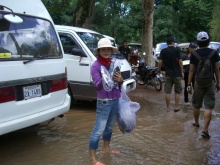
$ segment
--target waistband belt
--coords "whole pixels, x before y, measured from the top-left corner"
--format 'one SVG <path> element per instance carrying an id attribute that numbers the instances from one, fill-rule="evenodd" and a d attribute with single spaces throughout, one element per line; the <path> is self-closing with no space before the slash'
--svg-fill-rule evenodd
<path id="1" fill-rule="evenodd" d="M 111 98 L 113 99 L 108 98 L 104 99 L 96 99 L 101 101 L 105 101 L 118 100 L 115 98 Z"/>

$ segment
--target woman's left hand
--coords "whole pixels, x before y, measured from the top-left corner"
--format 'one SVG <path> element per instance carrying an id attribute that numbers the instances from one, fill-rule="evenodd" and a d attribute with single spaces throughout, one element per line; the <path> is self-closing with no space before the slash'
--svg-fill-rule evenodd
<path id="1" fill-rule="evenodd" d="M 122 83 L 123 81 L 123 77 L 122 77 L 120 72 L 115 72 L 113 76 L 114 81 L 118 81 L 116 82 Z"/>

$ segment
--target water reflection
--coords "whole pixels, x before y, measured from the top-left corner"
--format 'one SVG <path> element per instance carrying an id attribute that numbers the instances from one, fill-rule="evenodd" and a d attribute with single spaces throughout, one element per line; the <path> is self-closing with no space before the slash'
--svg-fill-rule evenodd
<path id="1" fill-rule="evenodd" d="M 145 92 L 142 97 L 141 92 L 136 93 L 129 94 L 131 99 L 140 103 L 142 108 L 137 112 L 137 123 L 136 128 L 131 134 L 122 134 L 116 125 L 112 141 L 112 148 L 120 151 L 120 155 L 103 155 L 101 151 L 102 143 L 100 143 L 97 155 L 99 160 L 108 165 L 156 165 L 160 164 L 167 165 L 173 164 L 184 165 L 198 165 L 205 164 L 215 165 L 220 164 L 220 135 L 219 130 L 220 120 L 219 116 L 220 110 L 219 103 L 213 111 L 213 118 L 210 126 L 211 140 L 206 140 L 201 137 L 201 133 L 203 125 L 203 113 L 201 113 L 200 120 L 200 128 L 196 128 L 190 125 L 193 120 L 192 108 L 182 106 L 180 112 L 175 113 L 171 110 L 168 114 L 164 109 L 164 99 L 161 93 L 155 93 L 160 101 L 145 97 Z M 34 127 L 9 134 L 0 137 L 0 164 L 3 165 L 56 165 L 89 165 L 88 155 L 88 147 L 89 137 L 92 130 L 95 119 L 95 103 L 87 102 L 81 104 L 74 105 L 68 113 L 62 118 L 58 118 L 47 127 Z M 147 89 L 150 94 L 151 90 Z"/>

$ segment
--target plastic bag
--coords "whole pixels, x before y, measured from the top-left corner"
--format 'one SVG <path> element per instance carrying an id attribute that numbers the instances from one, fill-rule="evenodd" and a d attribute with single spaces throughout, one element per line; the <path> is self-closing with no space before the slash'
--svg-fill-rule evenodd
<path id="1" fill-rule="evenodd" d="M 116 70 L 120 70 L 121 66 L 121 64 L 119 60 L 113 59 L 112 60 L 109 71 L 103 66 L 101 66 L 102 81 L 103 87 L 106 91 L 110 91 L 114 88 L 119 88 L 118 82 L 114 81 L 113 79 L 113 75 Z"/>
<path id="2" fill-rule="evenodd" d="M 111 77 L 111 76 L 104 66 L 101 66 L 102 81 L 103 87 L 106 91 L 111 91 L 112 90 L 114 86 L 114 82 Z"/>
<path id="3" fill-rule="evenodd" d="M 117 58 L 112 58 L 110 67 L 109 71 L 110 75 L 112 78 L 113 79 L 113 76 L 116 71 L 120 71 L 121 65 L 120 60 L 115 59 Z M 113 80 L 114 81 L 114 88 L 117 88 L 118 90 L 119 86 L 118 82 L 117 82 Z"/>
<path id="4" fill-rule="evenodd" d="M 132 102 L 128 96 L 127 96 L 126 92 L 122 89 L 121 95 L 122 95 L 120 99 L 119 100 L 119 109 L 117 117 L 117 122 L 119 126 L 120 131 L 123 133 L 129 133 L 135 128 L 136 124 L 136 113 L 140 108 L 140 104 L 136 102 Z"/>

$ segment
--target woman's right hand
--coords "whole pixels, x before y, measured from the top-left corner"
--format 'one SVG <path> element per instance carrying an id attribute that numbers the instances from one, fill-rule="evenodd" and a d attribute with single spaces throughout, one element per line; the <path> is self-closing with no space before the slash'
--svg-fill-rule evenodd
<path id="1" fill-rule="evenodd" d="M 115 72 L 113 76 L 114 81 L 116 81 L 120 83 L 124 82 L 123 81 L 123 77 L 121 76 L 121 72 Z"/>

